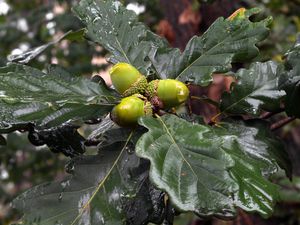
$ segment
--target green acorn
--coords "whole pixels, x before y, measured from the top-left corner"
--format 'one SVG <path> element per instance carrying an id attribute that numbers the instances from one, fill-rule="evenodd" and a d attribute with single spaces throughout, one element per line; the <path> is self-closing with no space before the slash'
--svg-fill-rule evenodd
<path id="1" fill-rule="evenodd" d="M 161 108 L 171 108 L 177 106 L 178 106 L 186 101 L 189 95 L 189 90 L 185 84 L 177 80 L 169 79 L 165 79 L 167 80 L 154 80 L 149 83 L 147 88 L 146 91 L 146 95 L 150 98 L 153 105 L 158 107 Z"/>
<path id="2" fill-rule="evenodd" d="M 122 99 L 120 103 L 114 107 L 110 115 L 111 115 L 111 119 L 120 126 L 125 127 L 132 127 L 137 125 L 137 121 L 139 117 L 148 115 L 152 115 L 152 108 L 151 103 L 147 101 L 140 98 L 139 95 L 134 95 Z"/>
<path id="3" fill-rule="evenodd" d="M 111 77 L 112 83 L 116 90 L 125 97 L 130 96 L 137 93 L 143 94 L 144 93 L 147 86 L 147 81 L 146 77 L 141 74 L 136 68 L 131 65 L 127 63 L 119 63 L 115 65 L 110 69 L 109 73 Z"/>

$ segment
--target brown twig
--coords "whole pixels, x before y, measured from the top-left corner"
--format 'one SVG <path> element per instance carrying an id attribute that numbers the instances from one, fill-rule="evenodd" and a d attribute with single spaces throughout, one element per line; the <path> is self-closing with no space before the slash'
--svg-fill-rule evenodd
<path id="1" fill-rule="evenodd" d="M 275 115 L 280 113 L 284 111 L 284 109 L 281 109 L 275 112 L 267 112 L 263 113 L 260 117 L 260 119 L 268 119 Z"/>
<path id="2" fill-rule="evenodd" d="M 288 117 L 283 119 L 279 121 L 278 121 L 271 125 L 271 130 L 274 131 L 281 128 L 286 125 L 295 120 L 297 118 L 295 117 Z"/>

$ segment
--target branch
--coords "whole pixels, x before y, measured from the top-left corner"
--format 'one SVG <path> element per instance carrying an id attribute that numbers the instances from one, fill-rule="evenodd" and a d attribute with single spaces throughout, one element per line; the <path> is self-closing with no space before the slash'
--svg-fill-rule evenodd
<path id="1" fill-rule="evenodd" d="M 271 125 L 271 130 L 274 131 L 281 128 L 286 125 L 295 120 L 297 118 L 295 117 L 288 117 L 283 119 L 279 121 L 278 121 Z"/>

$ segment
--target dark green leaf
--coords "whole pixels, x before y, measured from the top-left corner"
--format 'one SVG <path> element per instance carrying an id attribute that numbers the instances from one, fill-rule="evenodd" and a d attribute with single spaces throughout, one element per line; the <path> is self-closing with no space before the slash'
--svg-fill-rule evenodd
<path id="1" fill-rule="evenodd" d="M 137 157 L 133 154 L 127 154 L 126 147 L 130 140 L 131 134 L 126 142 L 116 143 L 101 149 L 99 155 L 75 158 L 73 163 L 74 167 L 72 172 L 73 176 L 66 178 L 62 183 L 50 183 L 38 186 L 31 189 L 20 196 L 14 202 L 14 206 L 24 213 L 23 221 L 26 225 L 33 223 L 46 225 L 65 224 L 83 224 L 81 223 L 93 224 L 114 225 L 123 224 L 126 220 L 128 201 L 134 200 L 135 196 L 147 177 L 147 171 L 148 167 L 143 165 L 145 162 Z M 140 209 L 131 209 L 136 211 L 136 215 Z"/>
<path id="2" fill-rule="evenodd" d="M 114 91 L 108 89 L 104 83 L 97 84 L 85 78 L 77 77 L 62 77 L 62 73 L 54 74 L 45 74 L 38 70 L 30 67 L 14 64 L 8 66 L 0 69 L 0 113 L 0 130 L 4 131 L 11 128 L 10 124 L 22 124 L 33 123 L 41 127 L 50 127 L 59 125 L 70 120 L 86 120 L 101 117 L 109 112 L 117 101 L 118 97 Z M 56 72 L 59 70 L 52 70 Z"/>
<path id="3" fill-rule="evenodd" d="M 6 145 L 7 143 L 6 144 L 6 140 L 1 134 L 0 137 L 0 145 Z"/>
<path id="4" fill-rule="evenodd" d="M 222 18 L 217 19 L 205 33 L 200 37 L 196 36 L 190 40 L 184 52 L 181 54 L 179 49 L 174 49 L 168 48 L 161 41 L 160 44 L 154 43 L 150 54 L 149 55 L 158 74 L 162 79 L 169 78 L 178 79 L 182 81 L 191 81 L 197 84 L 204 85 L 208 85 L 212 80 L 211 73 L 224 73 L 230 71 L 232 62 L 243 62 L 253 58 L 258 55 L 258 48 L 254 45 L 267 37 L 269 30 L 267 27 L 270 23 L 271 18 L 258 22 L 251 22 L 248 17 L 260 11 L 256 9 L 246 11 L 246 16 L 244 19 L 234 20 L 230 20 Z"/>
<path id="5" fill-rule="evenodd" d="M 146 73 L 150 63 L 145 59 L 151 47 L 149 42 L 142 42 L 146 35 L 147 29 L 143 24 L 138 22 L 136 14 L 132 11 L 130 11 L 123 7 L 119 1 L 111 0 L 104 1 L 82 0 L 78 5 L 73 8 L 78 17 L 87 25 L 87 34 L 90 39 L 98 43 L 108 50 L 112 54 L 110 61 L 114 63 L 121 62 L 126 62 L 133 65 L 138 68 L 141 72 Z"/>
<path id="6" fill-rule="evenodd" d="M 255 211 L 265 216 L 271 215 L 273 205 L 278 196 L 277 188 L 264 177 L 276 172 L 280 166 L 290 172 L 290 164 L 282 145 L 268 130 L 268 126 L 258 121 L 244 123 L 240 122 L 223 123 L 218 127 L 213 128 L 208 126 L 190 123 L 175 116 L 167 115 L 157 119 L 145 117 L 140 120 L 140 124 L 149 129 L 148 133 L 144 134 L 137 144 L 136 149 L 138 155 L 151 161 L 150 177 L 157 187 L 167 192 L 175 206 L 179 209 L 185 211 L 192 211 L 202 216 L 215 215 L 226 217 L 235 214 L 234 206 L 238 206 L 248 211 Z"/>
<path id="7" fill-rule="evenodd" d="M 224 150 L 232 157 L 235 162 L 235 166 L 230 171 L 233 177 L 239 185 L 239 191 L 236 197 L 236 205 L 249 212 L 259 212 L 262 216 L 266 217 L 272 214 L 275 203 L 279 198 L 278 188 L 266 179 L 264 178 L 278 171 L 279 167 L 285 169 L 288 176 L 291 176 L 291 164 L 287 154 L 284 150 L 284 147 L 280 140 L 276 139 L 269 129 L 269 125 L 259 120 L 251 120 L 246 122 L 239 121 L 221 124 L 222 128 L 218 131 L 224 135 L 229 137 L 234 134 L 235 139 L 230 146 L 224 146 Z"/>
<path id="8" fill-rule="evenodd" d="M 226 92 L 222 95 L 221 109 L 221 113 L 238 114 L 246 114 L 255 115 L 259 114 L 263 110 L 270 111 L 274 111 L 280 109 L 280 100 L 284 97 L 285 93 L 283 91 L 279 91 L 278 84 L 280 69 L 276 63 L 270 61 L 265 63 L 256 63 L 252 64 L 248 70 L 242 69 L 236 74 L 237 82 L 232 85 L 230 93 Z"/>
<path id="9" fill-rule="evenodd" d="M 212 215 L 227 216 L 233 216 L 234 211 L 232 195 L 237 191 L 237 184 L 231 179 L 227 170 L 235 164 L 229 155 L 222 151 L 222 145 L 224 145 L 224 140 L 215 136 L 209 127 L 193 124 L 185 121 L 174 116 L 166 116 L 156 119 L 149 117 L 143 117 L 139 123 L 150 130 L 137 142 L 136 151 L 138 155 L 151 161 L 150 177 L 157 187 L 167 192 L 172 202 L 179 210 L 186 211 L 192 211 L 202 216 Z"/>
<path id="10" fill-rule="evenodd" d="M 285 91 L 287 95 L 285 101 L 285 105 L 287 114 L 290 116 L 295 116 L 300 119 L 300 108 L 298 104 L 300 97 L 300 37 L 299 35 L 299 39 L 293 48 L 287 53 L 286 64 L 286 69 L 287 71 L 283 73 L 280 79 L 279 86 L 280 84 L 281 89 Z"/>

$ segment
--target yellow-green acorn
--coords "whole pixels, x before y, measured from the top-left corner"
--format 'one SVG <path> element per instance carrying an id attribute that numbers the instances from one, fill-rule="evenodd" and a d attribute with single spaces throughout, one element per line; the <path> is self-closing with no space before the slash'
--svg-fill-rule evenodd
<path id="1" fill-rule="evenodd" d="M 140 95 L 134 95 L 122 99 L 120 103 L 114 107 L 111 113 L 111 119 L 120 126 L 125 127 L 132 127 L 138 124 L 137 123 L 138 118 L 147 115 L 152 115 L 152 107 L 150 103 L 150 102 L 142 100 L 139 96 Z"/>
<path id="2" fill-rule="evenodd" d="M 147 88 L 146 91 L 146 95 L 152 100 L 157 101 L 157 97 L 160 102 L 161 100 L 162 106 L 159 107 L 161 108 L 169 108 L 177 106 L 185 102 L 187 99 L 189 95 L 189 90 L 185 84 L 177 80 L 169 79 L 165 79 L 167 80 L 154 80 L 149 83 Z"/>
<path id="3" fill-rule="evenodd" d="M 117 91 L 125 97 L 130 96 L 137 93 L 143 94 L 147 86 L 147 81 L 146 77 L 141 74 L 136 68 L 131 65 L 127 63 L 118 63 L 111 68 L 109 72 L 112 82 L 113 85 Z"/>

